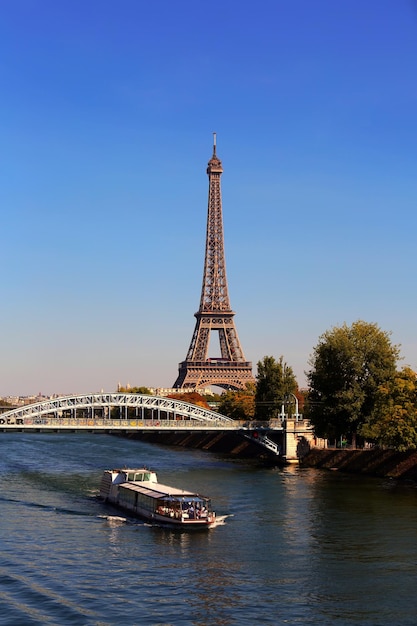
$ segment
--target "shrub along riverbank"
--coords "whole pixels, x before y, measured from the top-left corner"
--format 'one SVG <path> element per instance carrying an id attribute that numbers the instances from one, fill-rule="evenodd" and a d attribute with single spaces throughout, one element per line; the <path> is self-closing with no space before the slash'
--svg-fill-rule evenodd
<path id="1" fill-rule="evenodd" d="M 398 452 L 391 450 L 386 450 L 375 448 L 365 450 L 337 449 L 324 449 L 312 448 L 300 461 L 300 465 L 304 467 L 311 467 L 320 469 L 337 470 L 350 473 L 406 479 L 417 481 L 417 451 Z"/>

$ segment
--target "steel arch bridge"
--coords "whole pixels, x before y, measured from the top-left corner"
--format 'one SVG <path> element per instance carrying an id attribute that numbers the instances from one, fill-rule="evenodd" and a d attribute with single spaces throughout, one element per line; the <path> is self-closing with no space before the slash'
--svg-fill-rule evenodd
<path id="1" fill-rule="evenodd" d="M 156 396 L 124 393 L 102 393 L 84 395 L 66 396 L 27 405 L 0 414 L 0 430 L 45 430 L 49 429 L 66 430 L 132 430 L 175 430 L 179 429 L 202 430 L 238 430 L 242 427 L 241 423 L 213 411 L 180 400 Z"/>

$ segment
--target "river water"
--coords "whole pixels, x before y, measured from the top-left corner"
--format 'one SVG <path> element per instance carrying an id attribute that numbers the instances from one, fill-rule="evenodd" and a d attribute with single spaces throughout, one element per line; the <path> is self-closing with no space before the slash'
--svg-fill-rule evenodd
<path id="1" fill-rule="evenodd" d="M 230 459 L 204 452 L 164 447 L 105 435 L 4 433 L 0 435 L 0 624 L 15 625 L 49 624 L 104 625 L 253 625 L 257 624 L 338 625 L 355 624 L 400 626 L 417 624 L 417 487 L 389 480 L 354 477 L 335 472 L 294 468 L 265 468 L 254 462 Z M 211 495 L 217 515 L 227 516 L 223 525 L 207 532 L 187 533 L 154 527 L 137 520 L 125 519 L 122 513 L 103 504 L 97 497 L 102 469 L 142 463 L 157 470 L 161 482 Z"/>

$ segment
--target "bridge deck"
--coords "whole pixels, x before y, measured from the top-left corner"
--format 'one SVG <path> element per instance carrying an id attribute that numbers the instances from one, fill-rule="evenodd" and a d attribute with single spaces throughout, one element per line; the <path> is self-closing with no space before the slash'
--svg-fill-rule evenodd
<path id="1" fill-rule="evenodd" d="M 112 419 L 90 418 L 59 418 L 52 417 L 26 418 L 0 416 L 0 431 L 19 430 L 97 430 L 120 431 L 179 431 L 237 431 L 247 427 L 247 422 L 208 422 L 186 419 L 182 420 L 178 419 L 173 420 L 165 419 L 158 420 L 152 419 Z"/>

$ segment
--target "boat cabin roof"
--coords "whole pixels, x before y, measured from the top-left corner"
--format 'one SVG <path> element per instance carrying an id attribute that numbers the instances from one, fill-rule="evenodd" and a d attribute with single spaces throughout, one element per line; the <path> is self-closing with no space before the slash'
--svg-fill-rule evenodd
<path id="1" fill-rule="evenodd" d="M 140 493 L 155 499 L 158 499 L 185 500 L 183 501 L 196 500 L 206 501 L 210 499 L 199 494 L 198 494 L 158 483 L 144 481 L 139 483 L 129 482 L 123 483 L 119 488 L 128 489 Z"/>
<path id="2" fill-rule="evenodd" d="M 135 468 L 118 468 L 110 470 L 106 470 L 107 472 L 112 473 L 140 473 L 144 472 L 151 473 L 155 473 L 154 470 L 144 467 L 139 467 Z"/>

